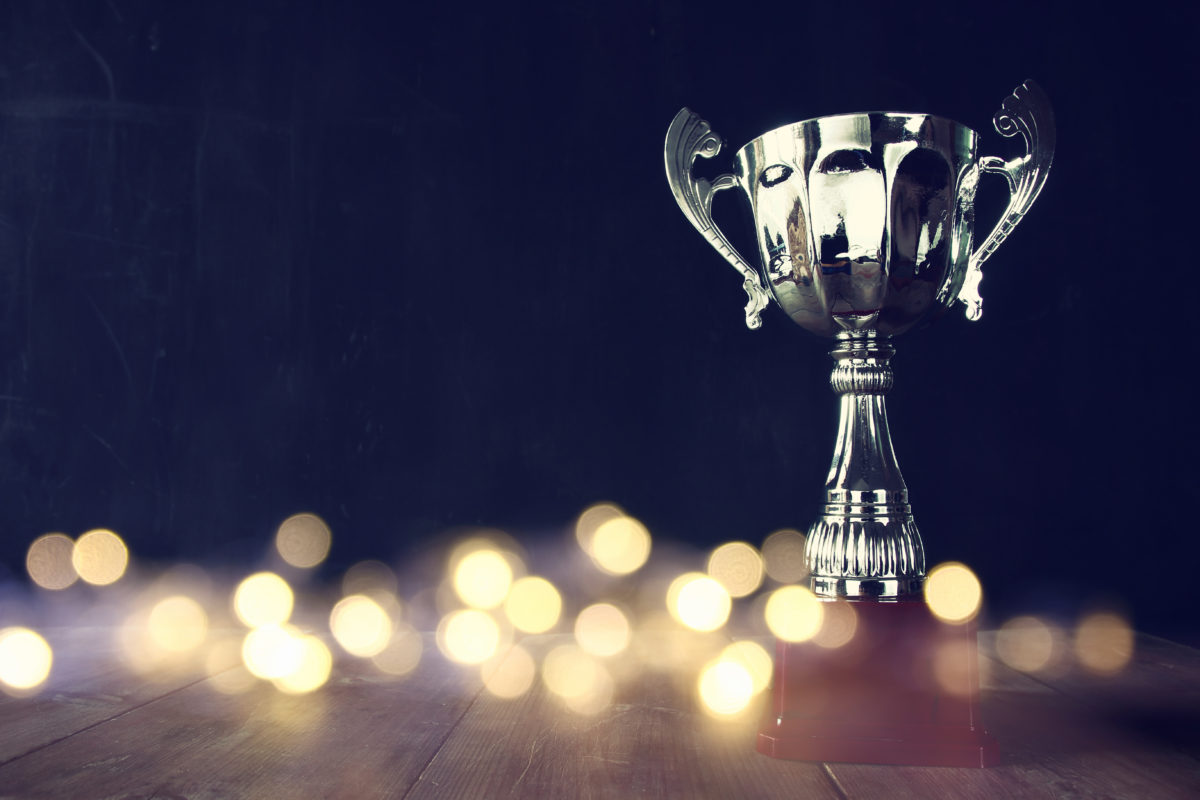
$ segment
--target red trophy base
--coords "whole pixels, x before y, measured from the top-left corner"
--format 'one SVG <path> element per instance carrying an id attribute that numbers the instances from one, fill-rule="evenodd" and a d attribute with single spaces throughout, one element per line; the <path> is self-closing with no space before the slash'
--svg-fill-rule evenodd
<path id="1" fill-rule="evenodd" d="M 776 758 L 817 761 L 932 766 L 985 767 L 999 762 L 996 741 L 983 730 L 980 718 L 977 642 L 974 623 L 952 625 L 936 620 L 922 600 L 884 601 L 848 601 L 858 615 L 854 637 L 841 647 L 825 649 L 818 644 L 777 642 L 772 702 L 757 736 L 757 751 Z"/>

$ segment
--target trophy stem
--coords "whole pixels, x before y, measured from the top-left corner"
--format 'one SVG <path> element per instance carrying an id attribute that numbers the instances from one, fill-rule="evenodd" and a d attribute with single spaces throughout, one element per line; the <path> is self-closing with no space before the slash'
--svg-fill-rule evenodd
<path id="1" fill-rule="evenodd" d="M 825 513 L 810 529 L 806 550 L 812 588 L 831 607 L 841 602 L 856 620 L 852 640 L 832 649 L 813 642 L 777 641 L 771 703 L 760 725 L 756 747 L 760 753 L 779 758 L 834 762 L 983 767 L 998 762 L 997 744 L 980 725 L 976 632 L 972 623 L 953 625 L 934 616 L 920 595 L 924 576 L 924 555 L 890 437 L 884 396 L 894 381 L 889 362 L 895 351 L 889 337 L 870 331 L 840 332 L 832 354 L 836 363 L 830 384 L 840 397 L 839 429 L 827 485 Z"/>
<path id="2" fill-rule="evenodd" d="M 884 397 L 894 381 L 889 361 L 895 351 L 890 338 L 868 330 L 840 332 L 831 354 L 836 363 L 831 378 L 832 389 L 840 396 L 840 415 L 837 440 L 826 486 L 826 503 L 823 516 L 811 526 L 805 550 L 813 592 L 823 597 L 898 599 L 920 594 L 924 577 L 923 546 L 908 503 L 908 493 L 892 447 Z"/>

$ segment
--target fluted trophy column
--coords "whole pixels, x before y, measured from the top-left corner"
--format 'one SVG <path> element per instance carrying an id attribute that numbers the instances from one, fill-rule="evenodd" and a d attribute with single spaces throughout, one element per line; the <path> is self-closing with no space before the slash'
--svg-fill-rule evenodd
<path id="1" fill-rule="evenodd" d="M 813 592 L 824 597 L 898 598 L 920 593 L 925 569 L 923 546 L 909 506 L 907 488 L 896 460 L 888 425 L 885 396 L 894 383 L 890 360 L 895 351 L 890 338 L 869 330 L 840 333 L 832 355 L 836 363 L 831 378 L 831 387 L 840 397 L 839 422 L 834 454 L 827 482 L 824 513 L 811 527 L 805 550 Z"/>

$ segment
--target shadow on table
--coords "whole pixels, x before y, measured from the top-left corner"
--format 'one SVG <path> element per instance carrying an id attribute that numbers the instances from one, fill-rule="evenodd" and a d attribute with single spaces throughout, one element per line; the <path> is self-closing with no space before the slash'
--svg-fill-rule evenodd
<path id="1" fill-rule="evenodd" d="M 1161 752 L 1166 748 L 1194 757 L 1200 752 L 1200 708 L 1169 703 L 1165 697 L 1153 696 L 1140 701 L 1100 690 L 1066 696 L 1057 693 L 993 690 L 985 694 L 982 711 L 985 728 L 1000 741 L 1003 764 L 1025 764 L 1045 761 L 1047 756 L 1090 753 L 1112 753 Z"/>

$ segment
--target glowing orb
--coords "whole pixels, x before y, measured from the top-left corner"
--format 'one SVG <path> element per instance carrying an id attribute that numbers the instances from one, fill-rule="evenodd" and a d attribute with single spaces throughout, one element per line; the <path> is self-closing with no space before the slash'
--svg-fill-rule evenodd
<path id="1" fill-rule="evenodd" d="M 799 586 L 786 586 L 777 590 L 770 595 L 764 610 L 765 620 L 769 629 L 777 638 L 790 642 L 808 641 L 817 635 L 822 627 L 824 616 L 824 606 L 809 589 Z"/>
<path id="2" fill-rule="evenodd" d="M 839 600 L 822 604 L 823 618 L 820 631 L 813 637 L 812 641 L 819 646 L 828 649 L 835 649 L 843 646 L 852 640 L 857 630 L 857 613 L 851 603 Z"/>
<path id="3" fill-rule="evenodd" d="M 575 621 L 575 636 L 578 643 L 584 651 L 593 655 L 604 657 L 615 655 L 626 649 L 631 639 L 631 629 L 629 621 L 621 610 L 610 604 L 599 602 L 582 610 Z"/>
<path id="4" fill-rule="evenodd" d="M 1101 612 L 1088 615 L 1079 624 L 1075 634 L 1074 643 L 1076 656 L 1085 668 L 1098 674 L 1109 675 L 1119 672 L 1127 666 L 1134 652 L 1134 636 L 1132 628 L 1121 616 L 1111 613 Z"/>
<path id="5" fill-rule="evenodd" d="M 393 628 L 391 619 L 381 605 L 373 599 L 364 595 L 352 595 L 341 600 L 333 608 L 330 615 L 330 629 L 339 645 L 352 655 L 367 658 L 377 655 L 387 647 L 391 639 Z"/>
<path id="6" fill-rule="evenodd" d="M 1054 659 L 1056 647 L 1056 632 L 1042 620 L 1032 616 L 1018 616 L 1004 623 L 996 634 L 996 651 L 1000 658 L 1011 667 L 1024 672 L 1035 673 L 1046 669 Z"/>
<path id="7" fill-rule="evenodd" d="M 74 542 L 66 535 L 59 533 L 50 533 L 37 538 L 29 547 L 26 558 L 26 568 L 31 580 L 40 587 L 51 590 L 65 589 L 75 583 L 79 577 L 73 563 Z"/>
<path id="8" fill-rule="evenodd" d="M 514 582 L 504 603 L 505 614 L 518 630 L 531 634 L 542 633 L 551 629 L 557 624 L 561 613 L 562 603 L 561 596 L 557 589 L 546 579 L 535 576 L 526 576 Z"/>
<path id="9" fill-rule="evenodd" d="M 744 542 L 730 542 L 717 547 L 709 557 L 707 568 L 708 575 L 721 584 L 732 597 L 738 598 L 747 596 L 756 590 L 762 583 L 764 571 L 762 558 L 754 547 Z"/>
<path id="10" fill-rule="evenodd" d="M 494 656 L 500 643 L 500 629 L 491 616 L 481 610 L 467 609 L 454 612 L 443 617 L 438 627 L 436 639 L 440 650 L 449 658 L 462 664 L 480 664 Z"/>
<path id="11" fill-rule="evenodd" d="M 129 557 L 128 549 L 120 537 L 114 532 L 104 529 L 95 529 L 84 534 L 75 542 L 72 555 L 72 563 L 80 578 L 89 583 L 99 586 L 112 584 L 123 576 L 127 568 Z"/>
<path id="12" fill-rule="evenodd" d="M 673 618 L 685 626 L 694 630 L 705 632 L 716 630 L 725 624 L 731 611 L 732 603 L 728 592 L 718 582 L 707 576 L 700 573 L 685 573 L 674 580 L 668 589 L 667 598 L 667 607 Z"/>
<path id="13" fill-rule="evenodd" d="M 467 554 L 460 559 L 454 569 L 453 584 L 456 592 L 463 602 L 476 608 L 487 609 L 493 608 L 503 603 L 513 580 L 512 569 L 505 557 L 495 550 L 489 549 L 480 549 Z"/>
<path id="14" fill-rule="evenodd" d="M 938 566 L 929 572 L 925 584 L 925 599 L 932 613 L 943 621 L 956 624 L 967 622 L 976 616 L 982 604 L 982 590 L 979 580 L 969 568 L 958 562 L 949 562 Z"/>
<path id="15" fill-rule="evenodd" d="M 560 697 L 569 708 L 581 714 L 594 714 L 605 708 L 611 702 L 614 686 L 611 676 L 600 662 L 573 645 L 562 645 L 548 653 L 543 663 L 543 681 L 549 690 Z"/>
<path id="16" fill-rule="evenodd" d="M 342 593 L 346 596 L 357 594 L 373 595 L 378 592 L 382 592 L 394 595 L 398 589 L 398 582 L 394 572 L 386 565 L 381 562 L 373 560 L 357 562 L 347 570 L 342 579 Z"/>
<path id="17" fill-rule="evenodd" d="M 576 522 L 575 529 L 576 540 L 580 547 L 589 557 L 593 557 L 593 542 L 596 532 L 603 523 L 625 516 L 624 512 L 615 505 L 608 503 L 599 503 L 590 507 L 581 513 Z"/>
<path id="18" fill-rule="evenodd" d="M 208 630 L 208 620 L 206 612 L 196 600 L 184 595 L 176 595 L 160 600 L 151 610 L 147 619 L 148 633 L 154 644 L 166 651 L 174 653 L 184 653 L 195 649 L 204 643 Z"/>
<path id="19" fill-rule="evenodd" d="M 329 553 L 331 542 L 331 533 L 327 524 L 317 515 L 310 513 L 300 513 L 289 517 L 281 523 L 276 533 L 275 546 L 281 557 L 290 565 L 302 568 L 311 568 L 323 562 Z"/>
<path id="20" fill-rule="evenodd" d="M 762 548 L 762 555 L 764 562 L 764 569 L 768 576 L 779 583 L 790 584 L 800 581 L 808 575 L 808 571 L 805 556 L 805 536 L 796 530 L 784 529 L 771 534 L 764 542 Z"/>
<path id="21" fill-rule="evenodd" d="M 293 609 L 294 595 L 288 583 L 277 574 L 269 572 L 260 572 L 245 578 L 236 589 L 233 600 L 235 613 L 241 622 L 249 627 L 258 627 L 268 625 L 280 625 L 288 620 Z"/>
<path id="22" fill-rule="evenodd" d="M 254 676 L 268 680 L 282 678 L 297 671 L 305 655 L 305 646 L 292 628 L 273 624 L 257 627 L 248 633 L 243 641 L 242 656 L 246 669 Z"/>
<path id="23" fill-rule="evenodd" d="M 383 672 L 395 676 L 402 676 L 408 674 L 417 667 L 421 659 L 424 647 L 420 634 L 403 622 L 399 627 L 386 647 L 371 659 L 375 666 Z"/>
<path id="24" fill-rule="evenodd" d="M 638 570 L 648 559 L 651 549 L 651 536 L 642 523 L 633 517 L 623 515 L 608 520 L 599 525 L 592 538 L 590 554 L 595 564 L 603 571 L 613 575 L 626 575 Z"/>
<path id="25" fill-rule="evenodd" d="M 484 686 L 492 694 L 503 699 L 511 699 L 522 695 L 531 687 L 536 675 L 536 664 L 528 652 L 519 645 L 511 647 L 505 654 L 484 664 L 481 669 Z"/>
<path id="26" fill-rule="evenodd" d="M 728 716 L 735 715 L 745 709 L 754 695 L 754 680 L 747 668 L 736 661 L 718 660 L 709 664 L 701 671 L 698 681 L 698 691 L 705 708 L 716 716 Z"/>
<path id="27" fill-rule="evenodd" d="M 299 656 L 293 669 L 274 680 L 275 687 L 288 694 L 302 694 L 312 692 L 326 683 L 331 673 L 332 665 L 332 655 L 326 645 L 317 637 L 309 635 L 298 637 L 297 641 Z"/>
<path id="28" fill-rule="evenodd" d="M 753 692 L 756 694 L 766 689 L 771 683 L 773 672 L 773 660 L 770 654 L 758 643 L 747 640 L 741 640 L 730 644 L 723 649 L 718 660 L 736 663 L 743 667 L 752 678 Z"/>
<path id="29" fill-rule="evenodd" d="M 0 630 L 0 682 L 13 689 L 23 691 L 34 689 L 46 681 L 51 670 L 53 659 L 52 649 L 42 636 L 30 629 L 21 627 L 11 627 Z"/>

